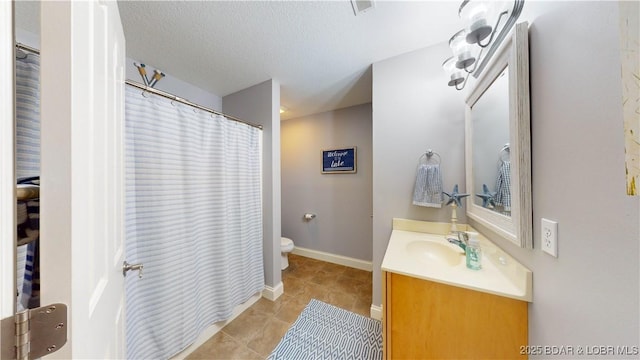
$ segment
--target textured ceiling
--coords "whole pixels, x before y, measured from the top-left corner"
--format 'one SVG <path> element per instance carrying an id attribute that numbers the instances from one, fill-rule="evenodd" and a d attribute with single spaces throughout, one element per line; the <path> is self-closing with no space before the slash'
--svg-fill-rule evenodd
<path id="1" fill-rule="evenodd" d="M 127 44 L 127 56 L 143 62 L 219 96 L 227 95 L 272 78 L 281 83 L 281 103 L 290 110 L 281 116 L 285 119 L 371 102 L 371 63 L 447 40 L 461 26 L 457 16 L 459 1 L 376 1 L 374 8 L 355 17 L 349 0 L 336 1 L 221 1 L 187 2 L 118 1 Z"/>

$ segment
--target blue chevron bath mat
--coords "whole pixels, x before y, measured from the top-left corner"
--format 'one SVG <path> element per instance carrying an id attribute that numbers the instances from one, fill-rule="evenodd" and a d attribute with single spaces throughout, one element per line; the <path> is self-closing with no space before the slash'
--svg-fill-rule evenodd
<path id="1" fill-rule="evenodd" d="M 365 317 L 337 307 L 313 299 L 305 308 L 267 359 L 274 360 L 289 360 L 310 359 L 323 360 L 328 359 L 335 360 L 358 359 L 382 359 L 383 355 L 382 348 L 382 327 L 380 321 Z"/>

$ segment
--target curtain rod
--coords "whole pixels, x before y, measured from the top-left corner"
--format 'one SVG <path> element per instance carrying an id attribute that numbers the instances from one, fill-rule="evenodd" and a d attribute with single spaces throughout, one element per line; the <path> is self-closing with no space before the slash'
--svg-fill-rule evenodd
<path id="1" fill-rule="evenodd" d="M 40 53 L 41 52 L 37 49 L 26 45 L 21 43 L 17 43 L 15 44 L 16 48 L 23 50 L 39 55 Z"/>
<path id="2" fill-rule="evenodd" d="M 201 110 L 218 115 L 224 116 L 230 120 L 242 123 L 262 130 L 264 126 L 250 123 L 246 121 L 223 113 L 194 103 L 187 100 L 163 91 L 154 88 L 148 87 L 144 85 L 130 80 L 125 81 L 126 84 L 140 89 L 144 92 L 149 92 L 178 102 L 183 103 Z M 20 43 L 16 43 L 16 47 L 20 49 L 28 51 L 39 55 L 40 54 L 39 50 L 29 46 Z"/>
<path id="3" fill-rule="evenodd" d="M 250 123 L 244 120 L 231 116 L 227 115 L 223 113 L 194 103 L 187 100 L 166 92 L 153 88 L 149 87 L 137 82 L 129 80 L 124 81 L 126 84 L 137 88 L 143 90 L 143 93 L 146 92 L 152 93 L 187 105 L 191 106 L 204 111 L 218 115 L 224 116 L 230 120 L 242 123 L 262 130 L 264 126 Z"/>

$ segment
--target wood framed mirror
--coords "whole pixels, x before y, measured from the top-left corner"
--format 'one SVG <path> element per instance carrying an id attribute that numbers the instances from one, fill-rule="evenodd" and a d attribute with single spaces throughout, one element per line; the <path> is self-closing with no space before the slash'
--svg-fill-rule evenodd
<path id="1" fill-rule="evenodd" d="M 467 216 L 495 233 L 499 236 L 521 247 L 532 248 L 531 166 L 529 67 L 528 36 L 528 23 L 524 22 L 516 25 L 489 67 L 478 80 L 466 100 L 465 143 L 466 165 L 466 184 L 472 199 L 468 201 Z"/>

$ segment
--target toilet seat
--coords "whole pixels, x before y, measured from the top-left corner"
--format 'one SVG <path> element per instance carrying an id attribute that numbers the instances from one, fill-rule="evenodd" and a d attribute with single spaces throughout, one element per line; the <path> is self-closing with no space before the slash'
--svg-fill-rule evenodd
<path id="1" fill-rule="evenodd" d="M 294 246 L 294 244 L 292 240 L 288 238 L 284 237 L 281 237 L 281 252 L 290 252 L 293 250 Z"/>
<path id="2" fill-rule="evenodd" d="M 285 270 L 289 265 L 288 257 L 288 253 L 292 252 L 294 248 L 294 244 L 292 240 L 288 238 L 284 237 L 281 237 L 281 270 Z"/>

